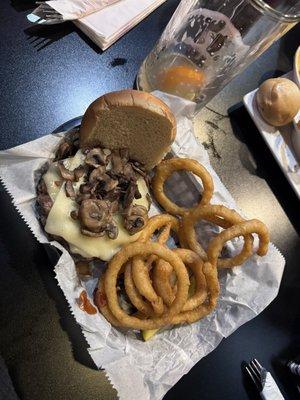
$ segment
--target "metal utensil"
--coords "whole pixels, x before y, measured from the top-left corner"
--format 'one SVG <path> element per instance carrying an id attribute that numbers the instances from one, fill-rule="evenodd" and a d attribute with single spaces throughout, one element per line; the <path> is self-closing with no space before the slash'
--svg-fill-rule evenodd
<path id="1" fill-rule="evenodd" d="M 269 400 L 285 400 L 277 385 L 270 372 L 269 372 L 259 363 L 257 359 L 252 359 L 249 364 L 245 363 L 245 370 L 259 391 L 262 399 Z"/>
<path id="2" fill-rule="evenodd" d="M 64 22 L 63 19 L 62 15 L 46 3 L 43 1 L 36 1 L 36 4 L 40 7 L 36 10 L 38 15 L 40 19 L 45 20 L 47 24 L 54 24 Z"/>

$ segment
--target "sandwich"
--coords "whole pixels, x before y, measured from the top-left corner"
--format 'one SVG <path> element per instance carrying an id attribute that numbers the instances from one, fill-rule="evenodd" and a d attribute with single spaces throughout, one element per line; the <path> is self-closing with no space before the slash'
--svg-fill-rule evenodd
<path id="1" fill-rule="evenodd" d="M 152 169 L 164 158 L 175 138 L 176 132 L 175 118 L 165 103 L 150 94 L 133 90 L 124 90 L 106 94 L 93 102 L 85 112 L 79 131 L 71 134 L 60 142 L 54 158 L 47 166 L 37 186 L 37 207 L 40 220 L 47 234 L 52 238 L 62 243 L 76 259 L 97 259 L 108 262 L 123 245 L 137 240 L 147 221 L 151 200 L 148 187 L 148 176 Z"/>

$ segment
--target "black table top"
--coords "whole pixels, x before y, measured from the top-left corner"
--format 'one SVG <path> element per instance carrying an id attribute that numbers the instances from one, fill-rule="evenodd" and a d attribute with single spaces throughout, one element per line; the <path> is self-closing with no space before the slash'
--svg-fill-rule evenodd
<path id="1" fill-rule="evenodd" d="M 243 95 L 253 89 L 266 77 L 277 76 L 292 69 L 293 54 L 299 44 L 300 30 L 298 25 L 226 87 L 198 116 L 196 123 L 200 140 L 215 144 L 210 152 L 212 164 L 238 204 L 248 216 L 261 218 L 270 228 L 272 240 L 286 257 L 286 266 L 278 297 L 257 317 L 241 327 L 228 338 L 223 340 L 216 350 L 202 360 L 166 395 L 165 399 L 259 399 L 253 387 L 242 377 L 241 362 L 256 357 L 271 371 L 286 397 L 290 399 L 297 399 L 294 382 L 279 362 L 300 353 L 300 279 L 299 202 L 246 112 L 240 103 Z M 0 148 L 5 149 L 32 140 L 50 132 L 66 121 L 83 114 L 89 103 L 103 93 L 132 86 L 140 64 L 153 46 L 176 7 L 178 0 L 169 0 L 103 54 L 78 30 L 70 23 L 49 27 L 32 27 L 25 17 L 34 6 L 31 0 L 12 0 L 2 2 L 0 10 L 0 85 L 1 91 Z M 116 392 L 112 389 L 103 372 L 97 371 L 86 350 L 86 344 L 62 294 L 56 283 L 52 270 L 53 266 L 42 246 L 38 244 L 11 204 L 9 197 L 1 186 L 0 231 L 0 285 L 1 291 L 0 314 L 0 350 L 20 398 L 33 400 L 42 399 L 116 399 Z"/>

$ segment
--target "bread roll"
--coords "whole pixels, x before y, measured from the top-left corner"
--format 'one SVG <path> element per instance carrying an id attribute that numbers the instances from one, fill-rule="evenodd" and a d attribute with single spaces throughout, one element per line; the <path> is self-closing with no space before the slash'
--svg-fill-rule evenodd
<path id="1" fill-rule="evenodd" d="M 273 78 L 265 81 L 259 88 L 256 95 L 256 100 L 258 109 L 263 119 L 272 126 L 282 126 L 291 122 L 300 108 L 300 91 L 297 85 L 289 79 L 283 78 Z"/>
<path id="2" fill-rule="evenodd" d="M 92 103 L 85 112 L 80 129 L 80 147 L 84 149 L 99 146 L 111 149 L 127 148 L 131 159 L 141 162 L 149 170 L 159 163 L 168 151 L 176 135 L 176 123 L 175 118 L 171 111 L 166 104 L 159 99 L 150 94 L 144 92 L 133 90 L 124 90 L 121 91 L 109 93 L 99 98 Z"/>

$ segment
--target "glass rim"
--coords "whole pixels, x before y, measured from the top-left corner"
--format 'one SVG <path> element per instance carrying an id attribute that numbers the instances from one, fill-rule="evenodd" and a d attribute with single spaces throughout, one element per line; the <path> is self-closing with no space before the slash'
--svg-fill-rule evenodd
<path id="1" fill-rule="evenodd" d="M 272 7 L 263 0 L 250 0 L 251 3 L 255 3 L 260 9 L 262 9 L 271 16 L 276 19 L 279 20 L 287 22 L 299 22 L 300 20 L 300 10 L 298 14 L 287 14 L 277 10 Z"/>

